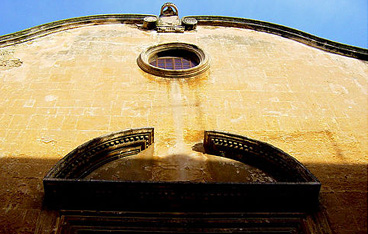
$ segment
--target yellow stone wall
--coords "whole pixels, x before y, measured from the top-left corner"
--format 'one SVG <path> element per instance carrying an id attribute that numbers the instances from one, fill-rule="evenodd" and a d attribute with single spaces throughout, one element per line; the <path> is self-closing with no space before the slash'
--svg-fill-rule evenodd
<path id="1" fill-rule="evenodd" d="M 52 165 L 80 144 L 103 134 L 124 129 L 150 126 L 155 128 L 155 156 L 163 156 L 183 151 L 188 152 L 194 144 L 203 141 L 203 130 L 214 130 L 227 131 L 270 143 L 295 157 L 312 171 L 322 182 L 321 203 L 326 208 L 333 230 L 344 233 L 366 230 L 367 205 L 368 119 L 368 62 L 325 52 L 279 36 L 243 29 L 207 26 L 199 26 L 195 32 L 159 34 L 154 31 L 143 31 L 132 25 L 115 24 L 84 27 L 60 32 L 17 45 L 0 48 L 0 61 L 8 61 L 0 63 L 0 188 L 0 230 L 20 231 L 22 227 L 27 231 L 47 230 L 48 212 L 42 210 L 42 178 Z M 156 77 L 145 73 L 137 65 L 136 59 L 142 51 L 150 46 L 166 42 L 185 42 L 199 45 L 210 57 L 210 70 L 201 76 L 187 79 L 172 79 Z M 13 221 L 19 212 L 28 214 Z M 33 220 L 38 226 L 32 226 Z"/>

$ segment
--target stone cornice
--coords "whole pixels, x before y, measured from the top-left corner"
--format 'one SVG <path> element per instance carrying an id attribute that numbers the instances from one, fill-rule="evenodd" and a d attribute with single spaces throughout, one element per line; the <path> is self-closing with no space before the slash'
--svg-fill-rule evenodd
<path id="1" fill-rule="evenodd" d="M 189 16 L 197 19 L 199 25 L 206 25 L 228 27 L 244 28 L 274 34 L 329 52 L 341 55 L 355 58 L 363 60 L 368 60 L 368 49 L 365 49 L 336 42 L 321 38 L 301 31 L 280 25 L 261 21 L 242 18 L 218 16 Z M 61 31 L 86 26 L 104 24 L 112 24 L 116 23 L 121 24 L 141 24 L 145 16 L 150 16 L 152 15 L 129 14 L 111 14 L 109 15 L 97 15 L 66 19 L 45 24 L 10 34 L 0 36 L 0 48 L 20 43 Z"/>
<path id="2" fill-rule="evenodd" d="M 131 24 L 142 23 L 144 18 L 152 15 L 130 14 L 110 14 L 108 15 L 98 15 L 88 16 L 73 18 L 52 22 L 37 26 L 17 32 L 10 34 L 5 35 L 0 37 L 0 48 L 12 45 L 21 43 L 41 37 L 57 32 L 80 27 L 96 25 L 107 24 Z"/>
<path id="3" fill-rule="evenodd" d="M 198 25 L 207 25 L 216 26 L 231 27 L 251 29 L 257 31 L 265 32 L 284 37 L 307 45 L 313 47 L 329 52 L 341 55 L 355 58 L 363 60 L 368 60 L 368 49 L 364 49 L 359 47 L 352 46 L 336 42 L 322 38 L 291 28 L 288 27 L 267 22 L 249 19 L 232 17 L 216 16 L 187 16 L 198 20 Z"/>

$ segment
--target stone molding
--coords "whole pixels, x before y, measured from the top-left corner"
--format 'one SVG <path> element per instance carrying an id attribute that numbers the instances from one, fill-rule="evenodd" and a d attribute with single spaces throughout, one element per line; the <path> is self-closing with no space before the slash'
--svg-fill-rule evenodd
<path id="1" fill-rule="evenodd" d="M 209 58 L 207 54 L 201 49 L 197 46 L 192 44 L 184 43 L 174 42 L 172 43 L 165 43 L 152 46 L 147 49 L 140 54 L 137 60 L 137 63 L 141 69 L 148 73 L 158 76 L 162 77 L 173 78 L 182 78 L 193 77 L 197 75 L 201 74 L 209 69 Z M 157 67 L 153 66 L 149 63 L 151 58 L 157 56 L 158 53 L 167 51 L 171 51 L 171 50 L 175 51 L 176 50 L 187 52 L 191 54 L 197 58 L 199 62 L 197 66 L 188 69 L 180 70 L 174 70 L 164 69 Z"/>
<path id="2" fill-rule="evenodd" d="M 188 17 L 197 19 L 199 25 L 219 26 L 226 27 L 230 27 L 250 29 L 256 31 L 264 32 L 284 37 L 304 44 L 325 51 L 349 57 L 351 57 L 363 60 L 368 60 L 368 49 L 352 46 L 341 43 L 336 42 L 309 34 L 299 30 L 284 26 L 272 23 L 262 21 L 243 18 L 220 16 L 187 16 L 182 19 Z"/>
<path id="3" fill-rule="evenodd" d="M 274 233 L 325 234 L 332 233 L 327 220 L 326 213 L 320 212 L 317 214 L 309 215 L 302 213 L 280 213 L 232 212 L 222 213 L 208 212 L 142 212 L 120 211 L 81 211 L 61 210 L 56 234 L 66 233 L 93 232 L 91 233 L 100 231 L 116 233 L 125 233 L 134 230 L 134 233 L 220 233 Z"/>
<path id="4" fill-rule="evenodd" d="M 188 17 L 196 19 L 198 21 L 198 25 L 206 25 L 226 27 L 244 28 L 262 32 L 265 32 L 284 37 L 304 44 L 316 48 L 329 52 L 349 57 L 351 57 L 363 60 L 368 60 L 368 49 L 347 45 L 322 38 L 294 29 L 288 27 L 262 21 L 242 18 L 218 16 L 188 16 L 183 18 L 183 20 Z M 98 15 L 73 18 L 52 22 L 10 34 L 0 36 L 0 48 L 21 43 L 51 34 L 57 32 L 80 27 L 87 26 L 105 24 L 141 24 L 144 18 L 149 16 L 156 17 L 153 15 L 126 14 L 112 14 L 110 15 Z"/>
<path id="5" fill-rule="evenodd" d="M 116 132 L 95 138 L 81 145 L 69 153 L 54 166 L 45 177 L 45 179 L 80 179 L 85 177 L 91 172 L 101 166 L 116 159 L 137 154 L 141 151 L 145 149 L 154 142 L 154 135 L 153 128 L 143 128 L 139 129 L 132 129 Z"/>
<path id="6" fill-rule="evenodd" d="M 54 33 L 71 29 L 83 27 L 96 25 L 111 24 L 134 24 L 141 23 L 145 17 L 152 16 L 155 15 L 127 14 L 108 14 L 106 15 L 96 15 L 79 17 L 66 19 L 52 22 L 44 24 L 20 31 L 6 35 L 0 36 L 0 48 L 29 41 L 35 39 Z"/>
<path id="7" fill-rule="evenodd" d="M 268 173 L 279 182 L 310 182 L 319 184 L 318 179 L 305 167 L 301 163 L 291 156 L 283 151 L 267 143 L 259 141 L 242 136 L 225 132 L 213 131 L 205 131 L 204 138 L 204 144 L 205 152 L 211 154 L 233 159 L 256 167 Z"/>
<path id="8" fill-rule="evenodd" d="M 89 180 L 84 178 L 88 173 L 107 162 L 118 158 L 136 154 L 149 145 L 153 143 L 153 128 L 144 128 L 122 131 L 96 138 L 78 147 L 57 163 L 44 178 L 45 202 L 50 208 L 63 209 L 86 209 L 119 210 L 125 209 L 136 210 L 154 210 L 241 211 L 312 211 L 318 208 L 318 198 L 321 184 L 312 174 L 292 157 L 270 145 L 241 136 L 222 132 L 205 131 L 204 145 L 205 153 L 212 153 L 237 160 L 244 163 L 250 163 L 254 165 L 254 161 L 245 160 L 246 157 L 272 158 L 261 162 L 267 165 L 271 164 L 272 168 L 266 168 L 268 173 L 272 170 L 276 171 L 280 181 L 272 182 L 266 182 L 226 183 L 220 182 L 202 183 L 186 181 L 164 182 L 140 181 Z M 291 167 L 297 167 L 294 171 Z"/>

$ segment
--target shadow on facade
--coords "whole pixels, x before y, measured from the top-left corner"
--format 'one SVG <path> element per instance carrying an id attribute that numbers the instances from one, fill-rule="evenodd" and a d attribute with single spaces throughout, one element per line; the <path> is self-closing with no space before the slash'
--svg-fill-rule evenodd
<path id="1" fill-rule="evenodd" d="M 58 211 L 53 211 L 43 205 L 44 196 L 42 180 L 46 174 L 55 164 L 59 160 L 55 159 L 43 159 L 27 157 L 6 157 L 0 159 L 1 174 L 0 187 L 0 201 L 1 206 L 0 215 L 0 222 L 1 232 L 6 233 L 28 232 L 47 233 L 55 227 L 58 215 Z M 334 232 L 364 232 L 367 227 L 367 165 L 361 164 L 349 165 L 339 164 L 305 164 L 305 166 L 315 174 L 322 183 L 322 187 L 319 198 L 320 202 L 320 209 L 325 210 L 332 229 Z M 299 203 L 304 203 L 301 199 Z"/>

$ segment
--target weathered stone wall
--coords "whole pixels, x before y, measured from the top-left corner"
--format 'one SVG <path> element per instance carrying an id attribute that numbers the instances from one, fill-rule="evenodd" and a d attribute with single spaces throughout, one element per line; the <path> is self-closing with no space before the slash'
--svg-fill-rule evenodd
<path id="1" fill-rule="evenodd" d="M 322 182 L 321 203 L 326 209 L 332 229 L 338 233 L 364 233 L 367 229 L 367 156 L 368 151 L 367 118 L 368 62 L 329 53 L 277 36 L 245 29 L 204 26 L 198 26 L 197 31 L 180 34 L 159 34 L 153 31 L 140 31 L 134 25 L 120 25 L 91 26 L 59 32 L 21 44 L 0 48 L 0 233 L 48 233 L 54 227 L 55 213 L 42 208 L 43 195 L 42 178 L 57 161 L 77 146 L 94 137 L 117 130 L 150 126 L 155 128 L 154 158 L 186 152 L 188 157 L 174 158 L 168 164 L 185 179 L 195 180 L 202 175 L 200 170 L 206 163 L 206 157 L 190 150 L 193 145 L 203 140 L 203 130 L 217 130 L 231 132 L 267 142 L 282 149 L 296 158 L 310 169 Z M 209 71 L 198 77 L 187 79 L 165 79 L 146 74 L 137 66 L 136 59 L 145 48 L 156 44 L 175 41 L 192 43 L 201 47 L 211 58 Z"/>

